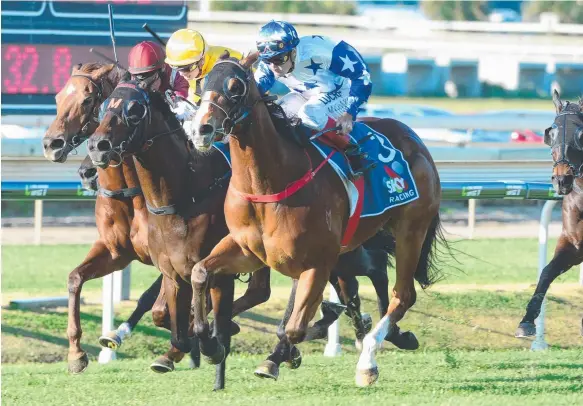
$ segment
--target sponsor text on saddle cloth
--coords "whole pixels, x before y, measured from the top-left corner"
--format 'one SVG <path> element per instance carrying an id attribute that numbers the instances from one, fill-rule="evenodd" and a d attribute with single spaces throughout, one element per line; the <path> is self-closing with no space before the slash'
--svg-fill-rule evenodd
<path id="1" fill-rule="evenodd" d="M 360 214 L 360 218 L 380 215 L 391 208 L 406 204 L 418 199 L 418 191 L 407 161 L 403 157 L 402 152 L 396 149 L 385 136 L 373 130 L 363 123 L 355 122 L 350 136 L 357 142 L 368 137 L 361 145 L 364 152 L 368 153 L 368 159 L 377 162 L 377 166 L 365 174 L 363 181 L 364 196 L 359 196 L 359 189 L 349 179 L 350 170 L 345 157 L 339 153 L 334 153 L 328 162 L 339 176 L 345 186 L 350 203 L 350 219 L 341 245 L 347 246 L 358 224 L 354 216 Z M 316 139 L 312 143 L 325 159 L 333 152 L 332 148 Z M 230 165 L 229 145 L 225 143 L 216 143 L 212 145 L 221 152 Z M 357 207 L 360 198 L 362 203 L 361 207 Z M 307 129 L 308 133 L 314 130 Z"/>

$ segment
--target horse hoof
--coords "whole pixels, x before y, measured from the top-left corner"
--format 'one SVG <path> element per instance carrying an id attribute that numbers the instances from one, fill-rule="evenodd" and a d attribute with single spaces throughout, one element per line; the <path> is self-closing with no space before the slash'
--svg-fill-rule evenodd
<path id="1" fill-rule="evenodd" d="M 219 364 L 225 360 L 225 349 L 223 345 L 219 342 L 217 345 L 217 349 L 214 355 L 206 356 L 205 354 L 204 358 L 206 362 L 212 365 L 216 365 Z"/>
<path id="2" fill-rule="evenodd" d="M 107 334 L 100 337 L 99 340 L 100 345 L 105 348 L 109 348 L 114 351 L 117 351 L 122 344 L 122 342 L 121 338 L 117 335 L 116 331 L 112 331 Z"/>
<path id="3" fill-rule="evenodd" d="M 68 369 L 69 373 L 74 374 L 79 374 L 84 372 L 87 368 L 89 363 L 87 354 L 83 351 L 83 355 L 79 358 L 75 360 L 69 360 L 68 363 Z"/>
<path id="4" fill-rule="evenodd" d="M 371 315 L 367 313 L 362 313 L 361 317 L 364 329 L 365 335 L 367 334 L 371 331 L 372 327 L 373 324 Z"/>
<path id="5" fill-rule="evenodd" d="M 515 333 L 515 337 L 518 338 L 522 338 L 531 337 L 536 335 L 536 327 L 534 323 L 530 322 L 521 322 L 518 327 Z"/>
<path id="6" fill-rule="evenodd" d="M 291 350 L 290 360 L 286 361 L 285 363 L 291 370 L 296 369 L 300 367 L 302 360 L 302 356 L 300 350 L 295 346 L 293 346 Z"/>
<path id="7" fill-rule="evenodd" d="M 278 380 L 279 371 L 279 367 L 274 362 L 269 360 L 265 360 L 254 372 L 255 376 L 262 378 L 269 378 L 274 380 Z"/>
<path id="8" fill-rule="evenodd" d="M 357 370 L 355 380 L 357 386 L 362 387 L 367 387 L 373 384 L 377 381 L 379 375 L 377 366 L 373 368 L 364 370 Z"/>
<path id="9" fill-rule="evenodd" d="M 158 373 L 162 374 L 174 371 L 175 367 L 174 366 L 174 362 L 167 357 L 166 356 L 162 356 L 157 359 L 150 365 L 150 369 L 155 372 Z"/>
<path id="10" fill-rule="evenodd" d="M 419 349 L 419 343 L 416 337 L 411 331 L 402 332 L 398 330 L 395 332 L 387 336 L 386 340 L 394 344 L 397 348 L 411 351 Z"/>

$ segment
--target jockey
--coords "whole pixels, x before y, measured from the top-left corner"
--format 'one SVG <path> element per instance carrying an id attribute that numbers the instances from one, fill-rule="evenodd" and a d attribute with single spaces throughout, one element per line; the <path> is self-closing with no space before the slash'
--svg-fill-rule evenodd
<path id="1" fill-rule="evenodd" d="M 180 29 L 172 34 L 166 46 L 166 57 L 165 62 L 178 72 L 184 79 L 188 80 L 190 85 L 188 99 L 199 106 L 202 89 L 202 82 L 220 57 L 225 51 L 229 52 L 230 56 L 238 59 L 242 59 L 242 54 L 229 48 L 221 46 L 212 46 L 208 44 L 200 33 L 191 29 Z"/>
<path id="2" fill-rule="evenodd" d="M 132 48 L 128 58 L 129 66 L 128 70 L 131 75 L 132 79 L 138 81 L 143 88 L 157 91 L 164 94 L 168 89 L 185 99 L 188 97 L 189 85 L 188 81 L 184 78 L 176 73 L 177 72 L 164 62 L 165 56 L 164 50 L 160 45 L 155 42 L 149 41 L 143 41 Z M 175 110 L 179 119 L 183 119 L 187 109 L 184 101 L 182 107 Z"/>
<path id="3" fill-rule="evenodd" d="M 350 45 L 343 41 L 337 43 L 326 37 L 318 35 L 299 37 L 295 29 L 290 23 L 272 20 L 260 29 L 257 45 L 260 61 L 255 74 L 255 79 L 262 94 L 267 93 L 277 80 L 292 90 L 279 101 L 286 114 L 300 118 L 303 124 L 315 131 L 319 131 L 336 125 L 341 127 L 339 133 L 329 132 L 322 135 L 327 141 L 346 154 L 349 159 L 354 175 L 361 176 L 371 165 L 364 168 L 362 160 L 365 156 L 361 151 L 359 145 L 351 141 L 349 136 L 360 105 L 368 101 L 372 88 L 368 66 L 358 52 Z"/>

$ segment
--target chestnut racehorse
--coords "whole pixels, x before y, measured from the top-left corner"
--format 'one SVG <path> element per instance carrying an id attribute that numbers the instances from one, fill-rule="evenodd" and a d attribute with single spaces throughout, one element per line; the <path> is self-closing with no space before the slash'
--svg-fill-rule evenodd
<path id="1" fill-rule="evenodd" d="M 258 269 L 266 265 L 298 281 L 294 306 L 286 326 L 282 346 L 289 349 L 310 335 L 308 324 L 315 314 L 334 265 L 341 253 L 355 249 L 381 229 L 389 230 L 396 238 L 396 281 L 387 313 L 364 340 L 362 353 L 357 366 L 356 381 L 359 386 L 371 385 L 379 376 L 374 354 L 384 338 L 416 301 L 414 278 L 424 287 L 434 282 L 432 261 L 436 243 L 442 238 L 439 212 L 441 193 L 439 175 L 429 152 L 417 135 L 407 126 L 395 120 L 370 121 L 368 125 L 386 138 L 403 153 L 418 189 L 419 198 L 412 202 L 389 210 L 378 216 L 362 218 L 349 246 L 341 247 L 341 240 L 348 221 L 349 210 L 347 194 L 341 180 L 328 164 L 315 174 L 311 162 L 318 163 L 323 160 L 313 147 L 303 148 L 289 139 L 279 135 L 252 75 L 251 67 L 258 55 L 253 53 L 239 62 L 231 58 L 219 60 L 206 78 L 201 105 L 195 117 L 193 143 L 200 151 L 209 151 L 213 142 L 230 134 L 229 140 L 232 163 L 232 174 L 225 203 L 225 215 L 230 234 L 218 243 L 209 256 L 197 263 L 192 271 L 194 330 L 201 341 L 201 354 L 219 345 L 214 337 L 209 336 L 204 297 L 209 281 L 218 276 Z M 283 199 L 269 203 L 257 202 L 248 197 L 266 196 L 272 197 L 284 195 Z M 300 179 L 310 179 L 302 188 L 297 188 Z"/>

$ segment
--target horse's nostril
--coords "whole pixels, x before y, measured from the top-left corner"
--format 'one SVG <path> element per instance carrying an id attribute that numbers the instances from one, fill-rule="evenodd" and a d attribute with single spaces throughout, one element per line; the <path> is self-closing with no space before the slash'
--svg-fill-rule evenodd
<path id="1" fill-rule="evenodd" d="M 111 150 L 112 148 L 111 142 L 108 140 L 100 140 L 97 144 L 96 146 L 98 151 L 102 152 L 106 152 Z"/>
<path id="2" fill-rule="evenodd" d="M 53 139 L 49 145 L 50 149 L 55 150 L 62 149 L 65 145 L 65 140 L 60 138 L 55 138 L 57 139 Z"/>
<path id="3" fill-rule="evenodd" d="M 201 125 L 199 131 L 201 135 L 212 135 L 214 132 L 214 128 L 212 125 L 208 124 L 203 124 L 205 125 Z"/>

